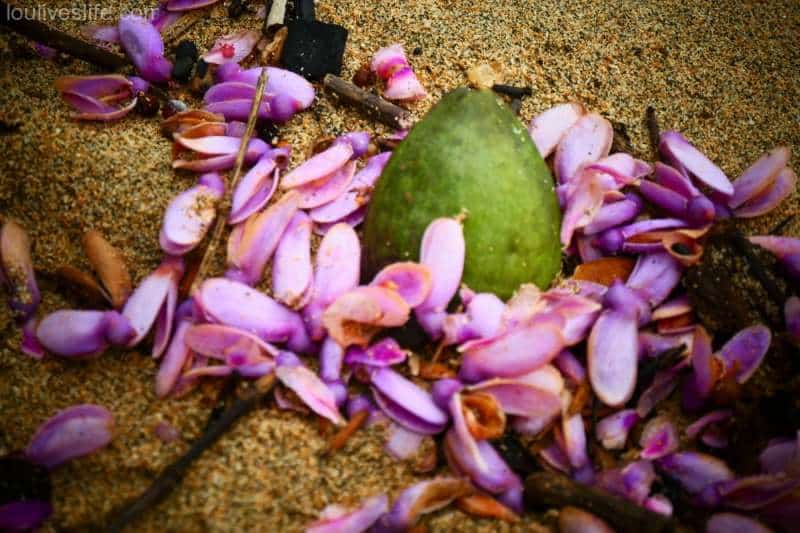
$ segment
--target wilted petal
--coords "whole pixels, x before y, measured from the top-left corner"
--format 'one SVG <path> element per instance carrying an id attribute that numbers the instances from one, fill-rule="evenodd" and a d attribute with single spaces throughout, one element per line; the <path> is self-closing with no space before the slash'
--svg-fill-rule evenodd
<path id="1" fill-rule="evenodd" d="M 357 235 L 350 225 L 340 223 L 333 226 L 325 235 L 317 250 L 312 293 L 310 301 L 303 310 L 303 316 L 312 339 L 321 340 L 324 335 L 322 324 L 322 316 L 324 311 L 340 296 L 358 285 L 360 270 L 361 246 Z"/>
<path id="2" fill-rule="evenodd" d="M 343 167 L 351 158 L 353 154 L 353 147 L 348 143 L 334 143 L 327 149 L 313 156 L 285 175 L 281 184 L 281 189 L 290 189 L 320 180 L 329 176 Z"/>
<path id="3" fill-rule="evenodd" d="M 159 240 L 162 250 L 171 255 L 182 255 L 193 249 L 201 242 L 214 219 L 216 214 L 216 204 L 221 199 L 222 195 L 219 189 L 224 187 L 223 182 L 217 173 L 203 175 L 206 180 L 214 179 L 219 183 L 215 187 L 199 184 L 181 193 L 172 200 L 167 208 L 159 236 Z"/>
<path id="4" fill-rule="evenodd" d="M 396 423 L 391 423 L 389 430 L 389 435 L 384 448 L 391 456 L 398 460 L 405 460 L 410 458 L 417 452 L 425 437 L 424 435 L 413 432 Z"/>
<path id="5" fill-rule="evenodd" d="M 201 57 L 206 63 L 215 64 L 221 64 L 230 62 L 239 63 L 251 53 L 255 45 L 261 37 L 261 33 L 251 30 L 240 30 L 238 32 L 221 37 L 217 39 L 211 49 Z"/>
<path id="6" fill-rule="evenodd" d="M 297 309 L 303 306 L 310 295 L 313 272 L 311 261 L 311 237 L 312 223 L 308 216 L 302 211 L 297 211 L 284 232 L 276 249 L 272 270 L 272 289 L 276 299 L 288 306 Z"/>
<path id="7" fill-rule="evenodd" d="M 277 188 L 278 180 L 277 162 L 274 156 L 274 150 L 268 150 L 259 160 L 240 180 L 233 192 L 231 210 L 228 220 L 228 224 L 237 224 L 245 220 L 267 204 Z"/>
<path id="8" fill-rule="evenodd" d="M 706 454 L 695 452 L 677 452 L 656 460 L 656 465 L 667 475 L 680 482 L 687 491 L 693 494 L 700 492 L 706 487 L 717 482 L 730 480 L 734 479 L 734 474 L 722 460 Z"/>
<path id="9" fill-rule="evenodd" d="M 369 285 L 383 287 L 397 291 L 410 307 L 413 308 L 423 303 L 429 295 L 432 287 L 432 277 L 430 269 L 424 265 L 412 262 L 403 262 L 389 265 L 380 271 L 373 279 Z"/>
<path id="10" fill-rule="evenodd" d="M 120 44 L 142 77 L 150 82 L 161 83 L 168 81 L 171 75 L 172 65 L 164 56 L 164 45 L 159 31 L 146 19 L 133 15 L 126 15 L 121 18 L 118 25 Z"/>
<path id="11" fill-rule="evenodd" d="M 176 113 L 165 119 L 161 123 L 162 132 L 166 135 L 170 136 L 175 133 L 179 133 L 184 130 L 191 127 L 204 122 L 219 123 L 224 121 L 224 116 L 212 113 L 199 109 L 190 109 L 188 110 Z"/>
<path id="12" fill-rule="evenodd" d="M 705 532 L 710 533 L 772 533 L 772 530 L 762 524 L 753 518 L 733 513 L 715 513 L 707 522 Z"/>
<path id="13" fill-rule="evenodd" d="M 557 146 L 554 161 L 555 174 L 560 184 L 568 183 L 582 166 L 593 163 L 608 155 L 613 139 L 613 129 L 610 122 L 596 113 L 591 113 L 582 116 L 566 131 Z"/>
<path id="14" fill-rule="evenodd" d="M 420 263 L 429 267 L 432 275 L 432 287 L 430 293 L 423 303 L 415 309 L 416 316 L 422 326 L 431 338 L 435 340 L 441 336 L 446 307 L 457 291 L 461 280 L 466 249 L 462 225 L 458 220 L 451 218 L 438 218 L 430 223 L 423 234 L 420 253 Z"/>
<path id="15" fill-rule="evenodd" d="M 648 422 L 643 429 L 640 441 L 642 449 L 640 456 L 644 459 L 655 459 L 671 453 L 677 451 L 679 443 L 677 431 L 673 423 L 666 417 L 656 417 Z"/>
<path id="16" fill-rule="evenodd" d="M 658 372 L 653 379 L 652 383 L 645 389 L 639 398 L 636 407 L 636 411 L 641 418 L 645 418 L 657 404 L 668 397 L 674 390 L 677 387 L 679 374 L 689 365 L 689 359 L 684 359 L 671 368 Z"/>
<path id="17" fill-rule="evenodd" d="M 561 330 L 563 319 L 550 315 L 545 315 L 540 319 L 535 320 L 529 324 L 507 332 L 491 339 L 471 341 L 460 347 L 463 357 L 459 376 L 467 381 L 477 381 L 481 379 L 493 377 L 511 377 L 523 375 L 548 363 L 558 355 L 566 345 Z"/>
<path id="18" fill-rule="evenodd" d="M 612 533 L 615 531 L 605 523 L 603 520 L 592 514 L 576 507 L 569 506 L 562 508 L 559 514 L 558 524 L 560 533 Z"/>
<path id="19" fill-rule="evenodd" d="M 391 510 L 381 521 L 381 525 L 393 530 L 404 531 L 415 525 L 420 515 L 432 512 L 445 507 L 458 498 L 472 494 L 474 490 L 467 480 L 459 478 L 440 477 L 417 483 L 406 489 L 398 496 Z"/>
<path id="20" fill-rule="evenodd" d="M 488 441 L 477 441 L 477 448 L 480 455 L 480 461 L 476 461 L 472 454 L 468 453 L 455 431 L 451 429 L 446 432 L 444 443 L 444 452 L 450 466 L 458 473 L 466 475 L 480 488 L 494 494 L 498 494 L 520 485 L 520 481 Z"/>
<path id="21" fill-rule="evenodd" d="M 261 279 L 263 271 L 276 249 L 287 227 L 298 210 L 299 196 L 293 192 L 286 194 L 265 210 L 247 219 L 242 225 L 242 229 L 231 233 L 228 244 L 228 262 L 229 270 L 227 276 L 250 285 L 255 285 Z"/>
<path id="22" fill-rule="evenodd" d="M 59 77 L 55 82 L 55 86 L 56 90 L 63 93 L 68 91 L 96 98 L 99 98 L 118 93 L 122 91 L 131 91 L 132 82 L 123 75 L 115 74 L 108 74 L 106 75 L 78 76 L 67 76 Z"/>
<path id="23" fill-rule="evenodd" d="M 330 336 L 343 346 L 357 345 L 364 346 L 383 328 L 398 327 L 404 324 L 409 319 L 410 308 L 397 292 L 383 287 L 359 287 L 340 296 L 325 311 L 322 318 L 323 324 Z"/>
<path id="24" fill-rule="evenodd" d="M 576 103 L 566 103 L 557 105 L 543 112 L 532 119 L 528 127 L 528 131 L 542 158 L 546 158 L 551 154 L 565 134 L 585 112 L 583 105 Z"/>
<path id="25" fill-rule="evenodd" d="M 338 425 L 345 422 L 338 410 L 333 392 L 310 370 L 306 367 L 301 365 L 283 365 L 279 358 L 277 367 L 275 371 L 276 377 L 287 387 L 291 389 L 306 405 L 319 415 Z"/>
<path id="26" fill-rule="evenodd" d="M 200 324 L 189 327 L 184 334 L 184 342 L 186 346 L 198 354 L 226 361 L 228 355 L 233 351 L 244 353 L 254 352 L 262 356 L 274 356 L 278 353 L 277 349 L 254 334 L 237 328 L 219 324 Z"/>
<path id="27" fill-rule="evenodd" d="M 260 292 L 244 284 L 223 278 L 212 278 L 204 282 L 194 295 L 194 301 L 198 314 L 208 321 L 226 325 L 253 333 L 266 342 L 286 342 L 289 349 L 300 352 L 307 352 L 311 346 L 302 321 L 299 315 Z"/>
<path id="28" fill-rule="evenodd" d="M 40 301 L 40 294 L 36 280 L 32 260 L 30 254 L 30 242 L 27 232 L 18 224 L 11 220 L 7 220 L 0 229 L 0 279 L 7 287 L 12 295 L 9 302 L 10 308 L 23 320 L 33 315 Z"/>
<path id="29" fill-rule="evenodd" d="M 637 337 L 637 320 L 635 316 L 617 311 L 604 311 L 595 323 L 588 341 L 587 354 L 589 380 L 595 393 L 601 401 L 611 406 L 623 405 L 633 394 L 636 382 L 638 354 Z"/>
<path id="30" fill-rule="evenodd" d="M 317 180 L 299 186 L 295 189 L 300 195 L 300 208 L 307 209 L 312 209 L 323 205 L 333 201 L 345 192 L 349 187 L 355 174 L 356 165 L 355 161 L 349 161 L 342 167 L 332 173 Z"/>
<path id="31" fill-rule="evenodd" d="M 758 195 L 752 198 L 746 203 L 734 210 L 734 216 L 741 218 L 748 218 L 762 215 L 772 210 L 795 191 L 797 183 L 797 176 L 793 170 L 787 167 L 780 171 L 774 181 L 771 187 Z"/>
<path id="32" fill-rule="evenodd" d="M 620 449 L 624 448 L 628 435 L 631 430 L 638 422 L 640 418 L 634 409 L 625 409 L 608 416 L 599 421 L 596 426 L 596 437 L 606 449 Z"/>
<path id="33" fill-rule="evenodd" d="M 771 342 L 771 331 L 764 325 L 755 325 L 740 331 L 722 347 L 719 353 L 725 363 L 727 371 L 734 373 L 737 383 L 745 383 L 758 368 L 767 352 Z"/>
<path id="34" fill-rule="evenodd" d="M 648 299 L 651 306 L 656 306 L 666 299 L 680 280 L 681 268 L 678 262 L 666 252 L 643 255 L 639 257 L 633 271 L 625 284 L 631 288 L 640 290 Z"/>
<path id="35" fill-rule="evenodd" d="M 443 429 L 448 420 L 448 416 L 433 401 L 431 395 L 404 377 L 388 368 L 378 368 L 371 373 L 370 378 L 373 394 L 376 402 L 384 412 L 397 423 L 414 432 L 426 435 L 436 434 Z"/>
<path id="36" fill-rule="evenodd" d="M 358 508 L 348 511 L 334 505 L 326 507 L 322 512 L 319 520 L 305 526 L 305 533 L 359 533 L 365 531 L 377 521 L 382 515 L 388 511 L 388 497 L 383 494 L 362 501 Z"/>
<path id="37" fill-rule="evenodd" d="M 25 450 L 26 457 L 34 462 L 52 469 L 72 459 L 93 453 L 111 442 L 114 425 L 113 415 L 104 407 L 91 404 L 83 404 L 70 407 L 59 412 L 39 427 Z"/>
<path id="38" fill-rule="evenodd" d="M 139 343 L 151 329 L 163 308 L 168 308 L 176 302 L 168 301 L 176 296 L 178 283 L 183 273 L 183 261 L 177 257 L 166 257 L 159 266 L 150 275 L 143 279 L 130 296 L 122 310 L 122 314 L 130 321 L 137 334 L 127 345 L 133 346 Z M 154 356 L 157 351 L 154 345 Z M 167 309 L 170 314 L 173 310 Z M 171 321 L 168 326 L 171 328 Z"/>
<path id="39" fill-rule="evenodd" d="M 733 183 L 734 192 L 727 203 L 729 207 L 736 209 L 749 200 L 763 193 L 774 181 L 776 177 L 788 163 L 791 153 L 788 147 L 780 146 L 765 154 L 743 172 Z"/>

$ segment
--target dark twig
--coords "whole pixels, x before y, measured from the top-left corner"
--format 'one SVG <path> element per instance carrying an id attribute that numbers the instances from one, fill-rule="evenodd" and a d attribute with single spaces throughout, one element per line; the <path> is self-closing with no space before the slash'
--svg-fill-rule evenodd
<path id="1" fill-rule="evenodd" d="M 532 96 L 532 89 L 529 87 L 519 87 L 510 85 L 500 84 L 495 84 L 492 86 L 492 90 L 497 93 L 509 96 L 513 98 L 521 98 L 525 96 Z"/>
<path id="2" fill-rule="evenodd" d="M 776 226 L 767 232 L 770 235 L 780 235 L 787 226 L 793 221 L 797 214 L 791 214 L 778 223 Z"/>
<path id="3" fill-rule="evenodd" d="M 759 281 L 776 305 L 781 309 L 788 295 L 784 294 L 778 287 L 768 273 L 766 268 L 761 261 L 753 251 L 753 245 L 744 236 L 739 230 L 733 230 L 731 236 L 731 241 L 733 245 L 745 259 L 752 274 Z"/>
<path id="4" fill-rule="evenodd" d="M 678 346 L 665 350 L 654 357 L 647 359 L 639 368 L 636 388 L 628 404 L 634 406 L 643 392 L 650 386 L 658 372 L 672 367 L 677 364 L 684 355 L 687 348 L 685 344 L 680 344 Z"/>
<path id="5" fill-rule="evenodd" d="M 616 531 L 636 533 L 665 533 L 675 531 L 676 524 L 672 519 L 645 509 L 631 502 L 600 489 L 578 483 L 563 475 L 549 472 L 537 472 L 528 476 L 525 482 L 525 499 L 527 506 L 535 508 L 573 506 L 580 507 L 602 518 L 611 524 Z"/>
<path id="6" fill-rule="evenodd" d="M 127 58 L 81 40 L 66 33 L 55 29 L 40 21 L 26 17 L 12 17 L 12 12 L 16 9 L 13 5 L 0 1 L 0 24 L 5 25 L 13 31 L 35 41 L 77 58 L 81 59 L 98 66 L 113 70 L 118 70 L 130 64 Z"/>
<path id="7" fill-rule="evenodd" d="M 379 96 L 364 90 L 341 78 L 332 74 L 326 74 L 323 83 L 325 87 L 346 102 L 358 106 L 368 115 L 384 124 L 400 129 L 407 129 L 412 125 L 412 119 L 410 113 L 406 110 L 385 100 Z"/>
<path id="8" fill-rule="evenodd" d="M 217 396 L 216 403 L 209 414 L 206 424 L 206 430 L 224 414 L 225 410 L 228 405 L 231 398 L 234 395 L 241 380 L 241 375 L 235 370 L 224 382 Z"/>
<path id="9" fill-rule="evenodd" d="M 210 424 L 203 434 L 194 442 L 186 453 L 170 465 L 158 476 L 144 493 L 122 511 L 106 530 L 110 532 L 119 532 L 129 525 L 133 524 L 145 511 L 164 499 L 184 478 L 190 466 L 226 432 L 237 421 L 255 408 L 258 404 L 271 390 L 274 383 L 274 376 L 270 375 L 268 381 L 261 381 L 233 403 L 230 408 L 225 411 L 219 419 Z"/>
<path id="10" fill-rule="evenodd" d="M 646 122 L 651 146 L 656 160 L 658 159 L 659 149 L 658 150 L 660 135 L 660 131 L 655 109 L 651 106 L 648 106 L 646 110 Z"/>

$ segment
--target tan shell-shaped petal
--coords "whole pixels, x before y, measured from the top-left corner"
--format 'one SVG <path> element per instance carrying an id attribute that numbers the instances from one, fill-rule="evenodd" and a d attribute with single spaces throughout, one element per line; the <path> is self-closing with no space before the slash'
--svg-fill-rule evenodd
<path id="1" fill-rule="evenodd" d="M 117 248 L 112 245 L 96 230 L 89 230 L 84 234 L 83 245 L 89 261 L 110 297 L 112 306 L 116 309 L 122 308 L 132 290 L 132 284 L 130 275 L 127 269 L 123 255 Z"/>

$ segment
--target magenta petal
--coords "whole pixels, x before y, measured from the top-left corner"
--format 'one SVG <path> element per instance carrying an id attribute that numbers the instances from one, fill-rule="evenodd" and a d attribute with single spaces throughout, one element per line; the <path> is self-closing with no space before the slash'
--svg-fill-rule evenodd
<path id="1" fill-rule="evenodd" d="M 159 31 L 146 19 L 133 15 L 125 15 L 119 21 L 119 30 L 120 44 L 135 66 L 142 77 L 151 82 L 160 83 L 168 81 L 171 75 L 172 65 L 164 56 L 164 45 Z"/>
<path id="2" fill-rule="evenodd" d="M 748 218 L 762 215 L 772 210 L 795 191 L 797 183 L 797 176 L 793 170 L 787 167 L 780 171 L 771 187 L 751 199 L 746 203 L 734 210 L 734 216 L 741 218 Z"/>
<path id="3" fill-rule="evenodd" d="M 35 359 L 40 360 L 44 357 L 46 350 L 40 343 L 36 335 L 36 331 L 38 327 L 38 320 L 34 317 L 30 317 L 24 324 L 21 334 L 21 339 L 20 348 L 23 353 Z"/>
<path id="4" fill-rule="evenodd" d="M 137 98 L 132 99 L 129 103 L 120 108 L 109 105 L 93 98 L 68 91 L 62 93 L 62 98 L 79 111 L 79 113 L 72 115 L 75 120 L 89 120 L 110 121 L 119 119 L 127 115 L 136 106 Z"/>
<path id="5" fill-rule="evenodd" d="M 291 389 L 309 408 L 319 415 L 338 425 L 345 422 L 338 410 L 334 396 L 330 389 L 320 380 L 318 376 L 306 367 L 301 365 L 282 365 L 280 361 L 275 371 L 276 377 L 287 387 Z"/>
<path id="6" fill-rule="evenodd" d="M 287 189 L 293 188 L 325 178 L 343 167 L 350 159 L 353 154 L 353 147 L 348 143 L 334 143 L 328 149 L 313 156 L 285 175 L 282 181 L 281 189 Z"/>
<path id="7" fill-rule="evenodd" d="M 596 481 L 597 486 L 640 505 L 644 504 L 650 493 L 652 484 L 657 479 L 650 461 L 640 460 L 628 464 L 621 468 L 609 469 L 598 474 Z"/>
<path id="8" fill-rule="evenodd" d="M 308 216 L 303 211 L 297 211 L 286 228 L 276 249 L 272 270 L 272 290 L 277 300 L 292 308 L 297 309 L 303 306 L 310 295 L 310 291 L 313 275 L 313 270 L 311 260 L 311 239 L 312 223 Z"/>
<path id="9" fill-rule="evenodd" d="M 471 454 L 467 453 L 455 430 L 451 429 L 446 432 L 444 443 L 445 455 L 451 467 L 457 472 L 468 476 L 480 488 L 494 494 L 502 493 L 520 484 L 519 478 L 513 473 L 505 462 L 488 441 L 477 441 L 477 447 L 481 460 L 479 464 Z"/>
<path id="10" fill-rule="evenodd" d="M 374 54 L 370 64 L 370 69 L 382 79 L 386 80 L 390 77 L 393 71 L 400 67 L 408 65 L 408 60 L 401 44 L 397 43 L 381 48 Z"/>
<path id="11" fill-rule="evenodd" d="M 232 120 L 243 121 L 248 119 L 253 103 L 253 98 L 239 98 L 220 101 L 214 101 L 205 105 L 204 109 L 209 112 L 223 115 L 226 120 Z M 258 119 L 269 119 L 271 112 L 271 103 L 267 99 L 263 99 L 259 107 L 258 114 Z"/>
<path id="12" fill-rule="evenodd" d="M 385 287 L 397 291 L 410 307 L 415 307 L 423 303 L 430 294 L 432 286 L 432 277 L 430 269 L 426 265 L 410 262 L 390 264 L 377 274 L 369 285 Z"/>
<path id="13" fill-rule="evenodd" d="M 559 184 L 568 183 L 582 166 L 593 163 L 608 155 L 613 139 L 613 129 L 610 122 L 596 113 L 590 113 L 581 117 L 565 132 L 556 149 L 554 164 L 555 172 Z"/>
<path id="14" fill-rule="evenodd" d="M 25 451 L 27 458 L 34 462 L 52 469 L 72 459 L 90 454 L 104 447 L 111 441 L 114 425 L 113 415 L 105 407 L 91 404 L 83 404 L 70 407 L 59 412 L 40 426 L 32 438 Z"/>
<path id="15" fill-rule="evenodd" d="M 637 336 L 637 320 L 635 316 L 617 311 L 604 311 L 595 323 L 588 341 L 588 373 L 590 382 L 595 393 L 601 401 L 611 406 L 618 406 L 624 404 L 632 396 L 636 383 L 638 355 Z"/>
<path id="16" fill-rule="evenodd" d="M 763 525 L 755 519 L 745 516 L 733 513 L 715 513 L 707 522 L 705 532 L 710 533 L 773 533 L 772 530 Z"/>
<path id="17" fill-rule="evenodd" d="M 493 377 L 511 377 L 523 375 L 548 363 L 558 355 L 566 345 L 561 330 L 563 319 L 547 315 L 543 318 L 535 320 L 528 325 L 514 329 L 491 339 L 471 341 L 459 348 L 463 355 L 459 376 L 466 381 L 477 381 L 481 379 Z"/>
<path id="18" fill-rule="evenodd" d="M 448 420 L 448 416 L 433 401 L 430 394 L 399 374 L 388 368 L 378 368 L 372 372 L 370 377 L 373 393 L 376 401 L 383 411 L 396 422 L 410 430 L 425 435 L 436 434 L 443 429 Z"/>
<path id="19" fill-rule="evenodd" d="M 209 104 L 217 102 L 223 102 L 231 100 L 239 100 L 243 99 L 252 101 L 255 96 L 255 86 L 244 82 L 230 81 L 232 82 L 225 82 L 213 85 L 208 89 L 204 95 L 203 100 L 204 104 Z"/>
<path id="20" fill-rule="evenodd" d="M 347 511 L 337 505 L 328 506 L 322 511 L 319 520 L 305 526 L 305 533 L 338 533 L 367 531 L 380 517 L 388 511 L 388 497 L 384 494 L 363 500 L 358 508 Z"/>
<path id="21" fill-rule="evenodd" d="M 345 224 L 337 224 L 328 231 L 319 246 L 316 257 L 314 278 L 311 299 L 304 309 L 303 316 L 313 340 L 321 340 L 324 335 L 324 331 L 322 327 L 322 315 L 325 309 L 341 295 L 354 288 L 358 285 L 360 270 L 360 255 L 361 247 L 358 237 L 353 229 Z"/>
<path id="22" fill-rule="evenodd" d="M 402 363 L 406 360 L 407 352 L 390 336 L 379 341 L 367 348 L 353 347 L 347 350 L 344 360 L 348 365 L 352 365 L 363 364 L 372 367 L 386 367 Z"/>
<path id="23" fill-rule="evenodd" d="M 312 209 L 323 205 L 335 200 L 347 190 L 351 183 L 355 174 L 356 165 L 355 161 L 351 161 L 331 174 L 313 182 L 309 182 L 294 189 L 300 194 L 299 207 L 303 209 Z"/>
<path id="24" fill-rule="evenodd" d="M 642 201 L 634 194 L 628 194 L 625 199 L 602 206 L 587 225 L 583 229 L 584 235 L 593 235 L 601 232 L 605 230 L 628 222 L 638 216 L 642 209 Z"/>
<path id="25" fill-rule="evenodd" d="M 407 430 L 402 426 L 392 422 L 388 431 L 389 435 L 384 448 L 391 456 L 400 461 L 411 458 L 418 450 L 426 436 Z"/>
<path id="26" fill-rule="evenodd" d="M 528 131 L 542 158 L 547 158 L 552 152 L 565 134 L 585 112 L 582 105 L 575 103 L 566 103 L 557 105 L 543 112 L 532 119 L 529 126 Z"/>
<path id="27" fill-rule="evenodd" d="M 185 344 L 185 336 L 186 332 L 192 325 L 190 320 L 179 320 L 176 326 L 170 344 L 165 353 L 160 365 L 156 378 L 155 391 L 157 396 L 160 398 L 166 397 L 176 384 L 184 366 L 190 355 L 191 349 Z"/>
<path id="28" fill-rule="evenodd" d="M 596 426 L 596 439 L 600 441 L 604 448 L 611 450 L 624 448 L 629 433 L 640 419 L 635 410 L 631 409 L 624 409 L 606 417 L 599 421 Z"/>
<path id="29" fill-rule="evenodd" d="M 36 336 L 39 343 L 50 352 L 63 357 L 89 357 L 101 354 L 108 346 L 109 342 L 107 335 L 109 312 L 98 311 L 60 310 L 46 316 L 39 324 L 36 331 Z"/>
<path id="30" fill-rule="evenodd" d="M 167 257 L 162 262 L 151 274 L 141 281 L 125 303 L 122 313 L 131 323 L 136 332 L 135 336 L 128 345 L 133 346 L 139 343 L 151 329 L 171 292 L 175 292 L 180 278 L 183 274 L 183 262 L 180 258 L 172 257 Z"/>
<path id="31" fill-rule="evenodd" d="M 278 343 L 286 342 L 289 349 L 301 352 L 309 351 L 311 345 L 300 316 L 262 293 L 244 284 L 222 278 L 212 278 L 204 282 L 194 295 L 194 303 L 199 314 L 207 320 L 253 333 L 265 341 Z"/>
<path id="32" fill-rule="evenodd" d="M 414 310 L 421 325 L 432 339 L 437 339 L 441 336 L 446 307 L 458 289 L 462 276 L 466 247 L 461 222 L 452 218 L 438 218 L 430 223 L 423 234 L 420 253 L 420 263 L 430 268 L 432 276 L 432 287 L 430 293 L 423 303 Z"/>
<path id="33" fill-rule="evenodd" d="M 722 460 L 706 454 L 695 452 L 677 452 L 656 460 L 657 465 L 664 473 L 680 482 L 687 491 L 693 494 L 701 491 L 706 487 L 714 483 L 731 480 L 734 478 L 734 474 Z"/>
<path id="34" fill-rule="evenodd" d="M 261 37 L 260 33 L 253 30 L 239 30 L 241 31 L 218 38 L 210 50 L 201 56 L 206 63 L 215 64 L 221 64 L 230 62 L 239 63 L 251 53 L 254 47 Z"/>
<path id="35" fill-rule="evenodd" d="M 677 260 L 666 252 L 643 255 L 639 257 L 633 271 L 625 284 L 631 288 L 640 290 L 647 298 L 652 306 L 656 306 L 666 299 L 680 280 L 681 268 Z"/>
<path id="36" fill-rule="evenodd" d="M 800 341 L 800 298 L 793 296 L 786 300 L 784 307 L 784 317 L 787 331 L 791 337 L 796 343 Z"/>
<path id="37" fill-rule="evenodd" d="M 383 94 L 384 98 L 391 100 L 400 100 L 405 101 L 422 99 L 426 97 L 427 93 L 421 84 L 410 66 L 406 66 L 395 71 L 387 80 L 386 87 Z"/>
<path id="38" fill-rule="evenodd" d="M 314 221 L 320 223 L 328 223 L 337 221 L 365 206 L 369 200 L 374 185 L 378 179 L 392 152 L 384 152 L 368 159 L 365 167 L 355 174 L 348 190 L 343 194 L 334 200 L 311 210 L 309 214 Z"/>
<path id="39" fill-rule="evenodd" d="M 298 210 L 298 203 L 299 199 L 296 193 L 284 194 L 280 199 L 265 210 L 249 218 L 242 224 L 241 229 L 237 228 L 231 233 L 228 243 L 228 257 L 229 275 L 250 285 L 258 283 L 268 262 L 276 249 L 285 230 Z"/>
<path id="40" fill-rule="evenodd" d="M 745 383 L 757 369 L 767 352 L 771 342 L 771 331 L 764 325 L 755 325 L 740 331 L 722 347 L 719 353 L 725 363 L 727 369 L 734 371 L 738 383 Z"/>
<path id="41" fill-rule="evenodd" d="M 201 242 L 214 219 L 216 214 L 216 204 L 222 196 L 216 189 L 199 184 L 175 196 L 167 207 L 160 233 L 159 240 L 162 250 L 171 255 L 183 255 L 195 247 Z M 217 174 L 217 179 L 221 180 Z"/>
<path id="42" fill-rule="evenodd" d="M 734 193 L 728 201 L 728 206 L 735 209 L 754 197 L 758 196 L 770 186 L 778 174 L 788 164 L 791 152 L 789 148 L 781 146 L 776 148 L 765 154 L 743 172 L 733 183 Z"/>
<path id="43" fill-rule="evenodd" d="M 272 151 L 267 151 L 259 160 L 241 179 L 234 189 L 230 214 L 228 224 L 237 224 L 242 222 L 265 206 L 273 195 L 278 185 L 277 163 L 271 155 Z"/>
<path id="44" fill-rule="evenodd" d="M 640 456 L 644 459 L 656 459 L 677 451 L 679 443 L 678 434 L 674 424 L 666 417 L 656 417 L 648 422 L 643 429 L 640 441 L 642 448 Z"/>
<path id="45" fill-rule="evenodd" d="M 726 196 L 731 196 L 734 192 L 734 188 L 725 174 L 701 152 L 696 148 L 682 135 L 675 131 L 662 132 L 659 144 L 659 150 L 671 159 L 677 162 L 689 172 L 710 188 Z"/>

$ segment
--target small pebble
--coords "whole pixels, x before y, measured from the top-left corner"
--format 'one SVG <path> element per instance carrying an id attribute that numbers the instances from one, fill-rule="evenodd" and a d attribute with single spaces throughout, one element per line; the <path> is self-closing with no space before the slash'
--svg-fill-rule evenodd
<path id="1" fill-rule="evenodd" d="M 490 64 L 481 64 L 470 68 L 467 74 L 470 85 L 477 89 L 489 89 L 494 85 L 503 83 L 502 70 L 502 66 L 496 63 Z"/>
<path id="2" fill-rule="evenodd" d="M 366 87 L 374 84 L 375 80 L 375 76 L 371 69 L 369 64 L 364 63 L 353 76 L 352 81 L 356 86 L 361 87 Z"/>

